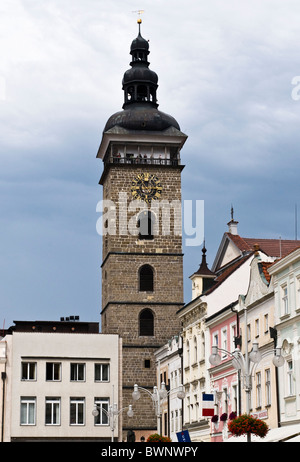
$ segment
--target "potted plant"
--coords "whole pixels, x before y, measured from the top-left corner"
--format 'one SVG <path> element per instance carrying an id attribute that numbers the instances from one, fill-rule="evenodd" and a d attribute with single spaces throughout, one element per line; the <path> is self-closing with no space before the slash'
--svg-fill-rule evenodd
<path id="1" fill-rule="evenodd" d="M 231 432 L 233 436 L 240 436 L 244 434 L 250 433 L 263 438 L 268 434 L 269 428 L 267 424 L 263 421 L 259 419 L 253 417 L 247 414 L 243 414 L 229 421 L 228 426 L 228 430 Z"/>
<path id="2" fill-rule="evenodd" d="M 234 411 L 232 411 L 229 415 L 229 420 L 232 420 L 236 418 L 237 417 L 237 413 Z"/>
<path id="3" fill-rule="evenodd" d="M 165 437 L 156 433 L 157 434 L 152 434 L 148 436 L 147 441 L 148 442 L 172 442 L 170 438 L 169 437 Z"/>
<path id="4" fill-rule="evenodd" d="M 212 423 L 217 424 L 219 418 L 218 415 L 213 415 L 211 419 Z"/>
<path id="5" fill-rule="evenodd" d="M 220 417 L 220 421 L 225 422 L 226 422 L 228 416 L 227 413 L 223 413 Z"/>

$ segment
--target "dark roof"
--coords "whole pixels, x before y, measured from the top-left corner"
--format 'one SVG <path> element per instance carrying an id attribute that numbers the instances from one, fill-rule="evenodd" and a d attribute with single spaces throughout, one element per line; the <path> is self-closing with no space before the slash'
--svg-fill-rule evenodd
<path id="1" fill-rule="evenodd" d="M 23 332 L 64 333 L 99 333 L 99 323 L 97 322 L 68 321 L 39 321 L 12 321 L 16 324 L 8 329 L 12 332 Z"/>
<path id="2" fill-rule="evenodd" d="M 114 114 L 109 118 L 105 126 L 104 131 L 105 132 L 116 126 L 124 128 L 128 130 L 164 131 L 170 127 L 174 127 L 180 131 L 180 127 L 175 118 L 153 107 L 137 103 L 136 106 L 133 106 L 129 109 L 125 109 Z"/>

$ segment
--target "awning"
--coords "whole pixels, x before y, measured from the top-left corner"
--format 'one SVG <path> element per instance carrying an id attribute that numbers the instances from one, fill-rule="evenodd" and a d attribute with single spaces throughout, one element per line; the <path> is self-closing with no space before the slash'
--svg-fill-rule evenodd
<path id="1" fill-rule="evenodd" d="M 294 425 L 288 425 L 272 429 L 271 428 L 265 438 L 261 438 L 251 434 L 251 441 L 256 442 L 300 442 L 300 424 L 296 424 Z M 227 439 L 226 442 L 247 442 L 247 435 L 236 437 L 232 436 Z"/>

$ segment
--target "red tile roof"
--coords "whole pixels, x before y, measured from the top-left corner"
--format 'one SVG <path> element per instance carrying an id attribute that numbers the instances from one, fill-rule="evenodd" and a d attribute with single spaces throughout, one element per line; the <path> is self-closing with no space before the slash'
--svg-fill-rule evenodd
<path id="1" fill-rule="evenodd" d="M 267 282 L 269 283 L 271 278 L 270 274 L 268 273 L 268 269 L 272 264 L 273 266 L 273 262 L 260 262 L 259 265 L 261 270 L 264 275 Z"/>
<path id="2" fill-rule="evenodd" d="M 259 249 L 267 255 L 273 257 L 283 257 L 300 246 L 300 240 L 269 239 L 265 239 L 257 238 L 259 239 L 251 238 L 244 238 L 230 233 L 226 233 L 232 241 L 242 252 L 247 251 L 251 251 L 254 249 L 254 245 L 257 244 L 259 245 Z"/>

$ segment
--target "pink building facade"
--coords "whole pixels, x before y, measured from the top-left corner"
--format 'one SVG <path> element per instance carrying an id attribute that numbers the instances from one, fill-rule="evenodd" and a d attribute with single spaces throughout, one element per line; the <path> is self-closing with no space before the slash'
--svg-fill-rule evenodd
<path id="1" fill-rule="evenodd" d="M 238 371 L 232 365 L 232 358 L 227 352 L 231 353 L 236 349 L 235 342 L 239 343 L 239 327 L 237 317 L 233 310 L 236 304 L 232 304 L 206 320 L 206 324 L 209 329 L 210 346 L 214 345 L 221 349 L 219 352 L 221 360 L 219 365 L 214 366 L 210 366 L 209 371 L 212 391 L 215 395 L 215 415 L 211 420 L 211 442 L 222 442 L 228 438 L 228 434 L 227 425 L 229 417 L 232 413 L 239 414 L 240 410 L 240 379 Z"/>

